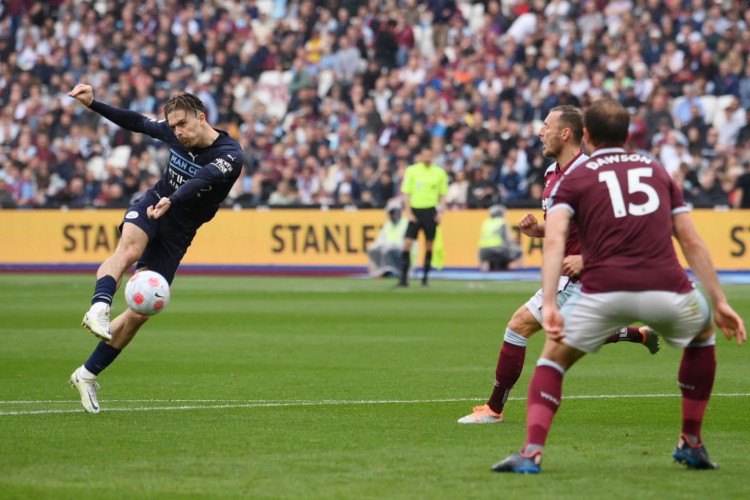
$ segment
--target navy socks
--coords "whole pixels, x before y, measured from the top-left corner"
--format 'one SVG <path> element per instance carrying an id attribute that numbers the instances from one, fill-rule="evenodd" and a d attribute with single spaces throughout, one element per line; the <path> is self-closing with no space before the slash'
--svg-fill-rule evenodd
<path id="1" fill-rule="evenodd" d="M 121 352 L 121 350 L 113 347 L 101 340 L 92 353 L 88 360 L 84 363 L 84 367 L 90 372 L 95 375 L 97 375 L 111 364 Z"/>
<path id="2" fill-rule="evenodd" d="M 111 275 L 107 275 L 97 280 L 94 293 L 91 300 L 91 304 L 98 302 L 105 302 L 108 306 L 112 304 L 114 294 L 115 294 L 117 286 L 117 281 Z"/>

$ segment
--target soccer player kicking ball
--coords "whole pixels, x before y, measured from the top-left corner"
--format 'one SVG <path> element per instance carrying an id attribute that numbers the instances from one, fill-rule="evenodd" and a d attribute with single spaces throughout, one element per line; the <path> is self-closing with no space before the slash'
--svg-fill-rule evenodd
<path id="1" fill-rule="evenodd" d="M 543 324 L 547 338 L 529 387 L 527 402 L 527 433 L 524 448 L 491 468 L 498 472 L 539 473 L 547 435 L 562 398 L 562 379 L 567 370 L 587 353 L 596 353 L 606 341 L 608 331 L 623 321 L 643 321 L 653 326 L 671 346 L 684 349 L 677 379 L 682 395 L 682 429 L 672 458 L 692 469 L 716 469 L 702 442 L 701 428 L 716 372 L 715 338 L 710 304 L 704 295 L 695 289 L 678 260 L 672 240 L 675 236 L 691 269 L 704 288 L 713 306 L 714 321 L 728 339 L 736 338 L 739 346 L 746 340 L 746 331 L 742 320 L 727 302 L 708 251 L 691 220 L 680 189 L 662 166 L 649 157 L 624 151 L 623 146 L 628 136 L 629 114 L 616 100 L 602 99 L 594 103 L 584 115 L 586 141 L 594 151 L 590 159 L 569 169 L 553 190 L 548 205 L 542 269 L 543 293 Z M 567 234 L 574 221 L 578 229 L 586 270 L 582 277 L 583 289 L 560 309 L 554 297 L 563 264 Z"/>
<path id="2" fill-rule="evenodd" d="M 473 412 L 459 419 L 457 423 L 470 424 L 499 423 L 503 421 L 503 409 L 511 390 L 520 377 L 525 359 L 527 340 L 541 329 L 543 292 L 539 291 L 514 313 L 506 328 L 496 368 L 495 382 L 491 396 L 486 404 L 474 407 Z M 574 106 L 564 105 L 551 109 L 539 132 L 545 157 L 554 158 L 555 162 L 546 170 L 542 206 L 546 213 L 547 201 L 554 186 L 567 170 L 585 162 L 590 159 L 580 151 L 583 134 L 583 112 Z M 566 241 L 564 262 L 556 293 L 557 302 L 561 307 L 581 286 L 579 279 L 584 267 L 577 231 L 573 225 Z M 660 349 L 659 336 L 649 327 L 624 326 L 606 338 L 606 343 L 629 342 L 644 344 L 653 355 Z M 538 222 L 534 214 L 527 214 L 519 223 L 520 230 L 529 237 L 545 237 L 545 222 Z"/>
<path id="3" fill-rule="evenodd" d="M 169 159 L 161 179 L 129 207 L 120 226 L 121 237 L 114 253 L 102 263 L 97 272 L 97 280 L 90 308 L 83 318 L 83 325 L 101 340 L 86 362 L 72 373 L 70 384 L 79 391 L 83 408 L 90 413 L 99 413 L 97 375 L 112 363 L 149 318 L 127 309 L 110 323 L 110 306 L 123 274 L 135 264 L 138 271 L 148 269 L 158 272 L 171 284 L 180 262 L 200 226 L 212 219 L 240 173 L 243 159 L 241 146 L 225 132 L 213 128 L 207 123 L 204 104 L 192 94 L 176 93 L 164 105 L 165 120 L 158 121 L 128 110 L 111 107 L 95 100 L 91 86 L 79 83 L 69 94 L 93 111 L 129 131 L 146 134 L 165 143 L 170 149 Z"/>

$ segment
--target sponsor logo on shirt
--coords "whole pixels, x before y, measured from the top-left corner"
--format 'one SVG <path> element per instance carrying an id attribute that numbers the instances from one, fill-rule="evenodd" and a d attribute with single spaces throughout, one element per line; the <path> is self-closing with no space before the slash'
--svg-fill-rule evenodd
<path id="1" fill-rule="evenodd" d="M 203 166 L 199 165 L 185 158 L 174 150 L 171 150 L 171 152 L 167 174 L 167 179 L 173 190 L 177 190 L 183 184 L 194 177 Z M 187 152 L 192 157 L 193 157 L 193 153 Z"/>
<path id="2" fill-rule="evenodd" d="M 194 163 L 184 158 L 175 152 L 173 150 L 170 159 L 169 163 L 169 167 L 184 175 L 191 178 L 200 170 L 201 166 Z"/>
<path id="3" fill-rule="evenodd" d="M 223 174 L 227 174 L 227 173 L 232 171 L 233 169 L 232 164 L 222 158 L 217 158 L 212 164 L 218 168 Z"/>

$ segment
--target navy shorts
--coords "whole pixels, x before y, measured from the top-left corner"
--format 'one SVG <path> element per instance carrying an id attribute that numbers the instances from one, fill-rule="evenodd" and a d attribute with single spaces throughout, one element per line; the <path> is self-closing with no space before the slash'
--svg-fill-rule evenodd
<path id="1" fill-rule="evenodd" d="M 423 230 L 427 241 L 434 241 L 438 223 L 436 222 L 437 210 L 434 206 L 433 208 L 416 209 L 412 208 L 412 212 L 415 216 L 416 222 L 410 221 L 405 232 L 405 237 L 413 240 L 417 238 L 419 230 Z"/>
<path id="2" fill-rule="evenodd" d="M 145 195 L 134 201 L 128 209 L 120 226 L 121 231 L 124 224 L 129 223 L 136 225 L 146 233 L 149 239 L 147 246 L 136 265 L 137 270 L 144 267 L 159 273 L 171 284 L 181 261 L 196 234 L 197 228 L 181 221 L 178 210 L 171 209 L 163 216 L 157 220 L 151 219 L 147 216 L 147 207 L 154 205 L 161 199 L 150 189 Z"/>

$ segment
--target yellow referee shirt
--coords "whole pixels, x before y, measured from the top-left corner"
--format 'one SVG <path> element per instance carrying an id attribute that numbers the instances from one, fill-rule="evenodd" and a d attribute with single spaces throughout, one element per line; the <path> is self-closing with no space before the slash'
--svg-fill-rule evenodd
<path id="1" fill-rule="evenodd" d="M 447 195 L 448 185 L 448 175 L 444 169 L 434 164 L 428 166 L 421 162 L 409 166 L 405 172 L 404 180 L 402 184 L 401 191 L 409 196 L 409 205 L 413 208 L 417 209 L 432 208 L 437 206 L 441 196 Z"/>

